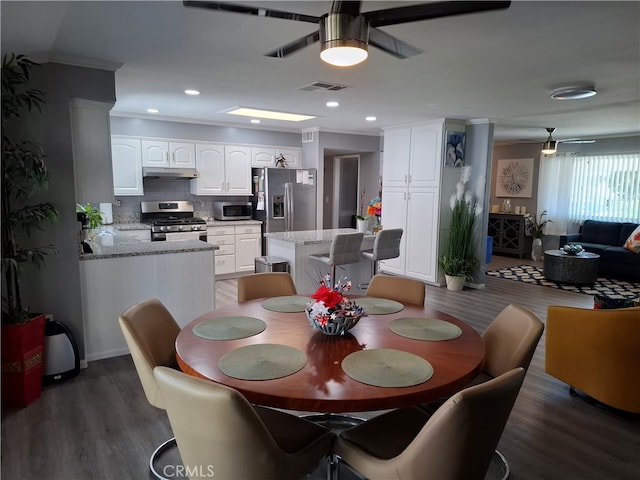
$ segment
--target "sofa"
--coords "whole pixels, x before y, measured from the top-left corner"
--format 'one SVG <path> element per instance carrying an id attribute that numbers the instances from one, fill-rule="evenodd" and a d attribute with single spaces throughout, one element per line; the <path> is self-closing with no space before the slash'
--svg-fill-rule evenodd
<path id="1" fill-rule="evenodd" d="M 640 414 L 640 381 L 638 369 L 638 360 L 640 356 L 640 307 L 605 310 L 594 310 L 564 306 L 549 306 L 547 310 L 545 346 L 545 372 L 594 399 L 611 407 L 633 413 Z"/>
<path id="2" fill-rule="evenodd" d="M 567 244 L 579 244 L 587 251 L 600 255 L 598 277 L 612 278 L 637 282 L 640 281 L 640 254 L 632 252 L 624 247 L 625 241 L 640 224 L 627 222 L 609 222 L 590 220 L 585 220 L 578 233 L 560 236 L 559 245 L 560 249 Z"/>

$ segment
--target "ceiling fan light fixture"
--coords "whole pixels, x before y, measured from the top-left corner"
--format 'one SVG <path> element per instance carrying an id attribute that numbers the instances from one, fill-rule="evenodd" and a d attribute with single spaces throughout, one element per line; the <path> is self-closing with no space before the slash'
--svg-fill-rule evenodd
<path id="1" fill-rule="evenodd" d="M 555 89 L 551 94 L 551 99 L 562 100 L 571 100 L 588 98 L 598 94 L 593 85 L 576 85 L 574 86 L 568 86 Z"/>
<path id="2" fill-rule="evenodd" d="M 342 13 L 329 13 L 322 21 L 320 26 L 321 58 L 325 62 L 338 67 L 347 67 L 356 65 L 362 62 L 368 58 L 368 24 L 365 18 L 361 16 L 355 17 L 351 15 Z"/>
<path id="3" fill-rule="evenodd" d="M 542 153 L 548 155 L 555 154 L 557 150 L 557 141 L 553 140 L 552 134 L 555 128 L 546 128 L 547 132 L 549 133 L 549 137 L 547 139 L 543 144 Z"/>

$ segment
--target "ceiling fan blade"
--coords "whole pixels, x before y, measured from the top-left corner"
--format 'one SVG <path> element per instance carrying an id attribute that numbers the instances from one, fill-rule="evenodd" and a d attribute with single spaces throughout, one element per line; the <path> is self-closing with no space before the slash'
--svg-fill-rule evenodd
<path id="1" fill-rule="evenodd" d="M 406 58 L 420 54 L 422 51 L 378 29 L 374 28 L 369 28 L 369 44 L 374 46 L 398 58 Z"/>
<path id="2" fill-rule="evenodd" d="M 319 17 L 290 12 L 241 5 L 225 2 L 203 1 L 198 1 L 184 0 L 183 5 L 187 7 L 204 8 L 214 10 L 253 15 L 257 16 L 270 17 L 318 24 L 321 18 Z"/>
<path id="3" fill-rule="evenodd" d="M 265 54 L 265 56 L 273 57 L 278 58 L 282 58 L 290 55 L 295 52 L 304 48 L 314 43 L 319 41 L 320 37 L 319 30 L 310 34 L 300 38 L 279 48 L 275 50 Z"/>
<path id="4" fill-rule="evenodd" d="M 507 9 L 510 5 L 511 1 L 447 1 L 443 2 L 426 3 L 366 12 L 362 14 L 368 19 L 370 26 L 377 27 L 451 16 L 502 9 Z"/>

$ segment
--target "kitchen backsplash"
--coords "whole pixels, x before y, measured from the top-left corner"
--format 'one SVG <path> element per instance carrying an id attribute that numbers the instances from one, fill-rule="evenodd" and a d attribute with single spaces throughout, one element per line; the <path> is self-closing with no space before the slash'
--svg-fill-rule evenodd
<path id="1" fill-rule="evenodd" d="M 113 208 L 113 223 L 138 223 L 140 219 L 140 202 L 145 201 L 186 200 L 194 202 L 194 216 L 206 219 L 213 216 L 213 201 L 250 201 L 251 197 L 243 196 L 209 196 L 193 195 L 190 190 L 190 179 L 179 179 L 159 178 L 157 179 L 143 179 L 145 196 L 117 196 Z"/>

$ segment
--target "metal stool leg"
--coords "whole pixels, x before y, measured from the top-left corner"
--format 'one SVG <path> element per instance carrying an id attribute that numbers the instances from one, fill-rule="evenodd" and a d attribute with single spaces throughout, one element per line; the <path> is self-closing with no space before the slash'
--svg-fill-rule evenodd
<path id="1" fill-rule="evenodd" d="M 161 444 L 155 449 L 150 458 L 149 463 L 149 468 L 151 472 L 157 479 L 162 480 L 169 480 L 158 472 L 155 468 L 155 462 L 164 452 L 173 447 L 176 446 L 176 441 L 174 436 Z"/>
<path id="2" fill-rule="evenodd" d="M 504 474 L 501 478 L 501 480 L 506 480 L 509 478 L 510 474 L 510 469 L 507 461 L 504 455 L 502 454 L 497 450 L 495 450 L 494 454 L 502 465 L 503 466 Z"/>

